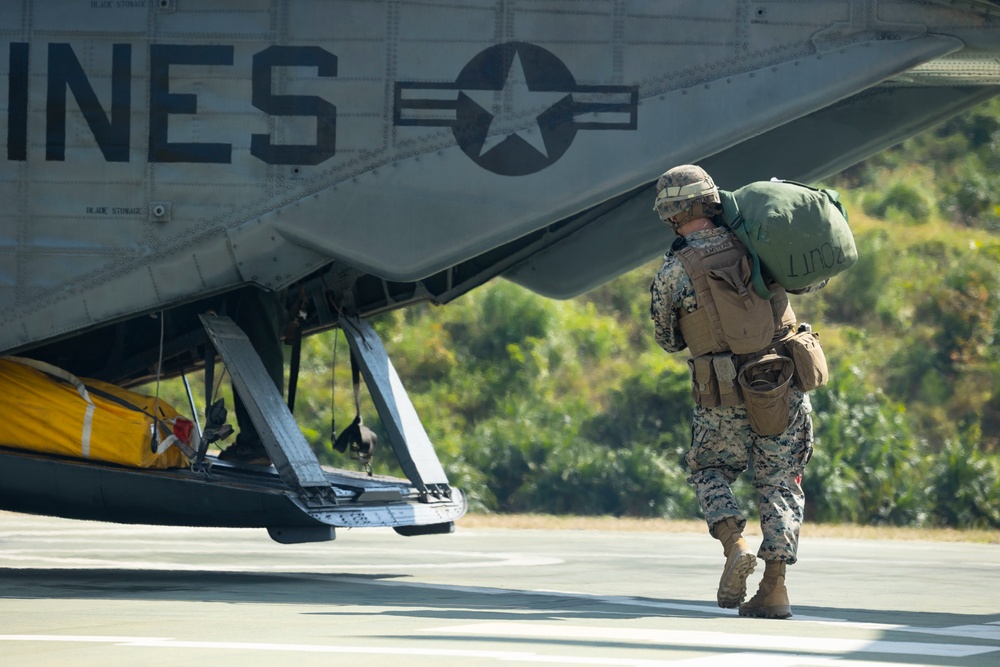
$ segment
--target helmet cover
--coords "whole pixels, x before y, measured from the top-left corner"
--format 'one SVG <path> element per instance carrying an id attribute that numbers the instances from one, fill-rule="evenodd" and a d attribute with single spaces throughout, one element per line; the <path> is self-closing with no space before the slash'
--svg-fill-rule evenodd
<path id="1" fill-rule="evenodd" d="M 656 184 L 657 196 L 654 205 L 654 209 L 663 221 L 675 228 L 691 219 L 698 217 L 711 215 L 717 205 L 721 203 L 717 188 L 712 179 L 704 169 L 695 165 L 681 165 L 672 168 L 662 174 Z"/>

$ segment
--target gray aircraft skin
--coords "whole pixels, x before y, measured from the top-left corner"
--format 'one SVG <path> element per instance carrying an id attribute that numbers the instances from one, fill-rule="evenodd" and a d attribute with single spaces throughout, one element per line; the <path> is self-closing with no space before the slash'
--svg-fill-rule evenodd
<path id="1" fill-rule="evenodd" d="M 288 305 L 307 312 L 301 327 L 308 334 L 352 322 L 354 349 L 369 348 L 363 317 L 422 301 L 445 303 L 499 275 L 551 298 L 571 298 L 662 254 L 673 236 L 651 210 L 655 178 L 671 165 L 698 162 L 727 189 L 773 176 L 812 183 L 992 97 L 1000 90 L 1000 1 L 911 0 L 531 0 L 434 2 L 347 0 L 17 0 L 1 3 L 0 104 L 5 111 L 6 158 L 0 167 L 0 352 L 47 360 L 78 374 L 128 385 L 206 365 L 206 312 L 225 312 L 226 298 L 249 284 L 288 295 Z M 296 511 L 313 511 L 308 525 L 396 525 L 441 530 L 465 509 L 461 493 L 450 487 L 388 360 L 380 353 L 363 362 L 368 387 L 401 401 L 391 438 L 410 482 L 386 488 L 324 492 L 301 448 L 278 432 L 269 446 L 279 474 L 252 478 L 294 492 Z M 0 507 L 148 523 L 145 509 L 124 510 L 138 496 L 187 494 L 193 482 L 165 473 L 123 471 L 6 452 L 25 467 L 0 479 Z M 162 522 L 291 527 L 289 516 L 256 519 L 240 500 L 215 499 L 216 512 L 184 506 Z M 327 508 L 366 496 L 378 518 L 333 518 Z M 215 465 L 200 493 L 217 493 L 222 475 L 247 483 L 239 468 Z M 438 501 L 437 515 L 385 518 L 397 500 L 422 512 Z M 82 480 L 76 492 L 51 489 L 57 479 Z M 170 478 L 158 492 L 147 491 L 153 479 Z M 121 502 L 86 500 L 119 493 Z M 264 405 L 262 423 L 278 418 Z"/>

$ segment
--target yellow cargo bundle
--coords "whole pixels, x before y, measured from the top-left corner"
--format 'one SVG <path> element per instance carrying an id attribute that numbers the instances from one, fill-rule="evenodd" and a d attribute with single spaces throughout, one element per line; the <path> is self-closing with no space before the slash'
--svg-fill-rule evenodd
<path id="1" fill-rule="evenodd" d="M 0 365 L 0 445 L 33 451 L 115 463 L 142 468 L 167 468 L 188 466 L 188 459 L 178 447 L 174 431 L 181 435 L 189 433 L 191 423 L 163 400 L 129 391 L 102 381 L 77 377 L 57 367 L 34 360 L 16 357 L 1 357 Z M 152 445 L 154 409 L 159 413 L 159 430 L 155 452 Z"/>

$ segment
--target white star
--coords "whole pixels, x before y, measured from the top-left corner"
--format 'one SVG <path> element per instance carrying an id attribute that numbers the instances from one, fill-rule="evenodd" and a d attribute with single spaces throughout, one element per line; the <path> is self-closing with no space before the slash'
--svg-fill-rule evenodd
<path id="1" fill-rule="evenodd" d="M 493 115 L 479 156 L 485 155 L 511 136 L 518 135 L 543 156 L 548 157 L 541 129 L 538 123 L 538 116 L 568 95 L 568 92 L 546 91 L 532 91 L 528 85 L 518 53 L 515 52 L 502 91 L 484 90 L 463 90 L 462 92 L 484 109 Z M 518 128 L 505 128 L 504 116 L 514 122 L 523 122 L 526 117 L 533 118 L 529 125 Z M 497 101 L 496 93 L 500 93 L 499 98 L 510 110 L 503 114 L 501 104 Z"/>

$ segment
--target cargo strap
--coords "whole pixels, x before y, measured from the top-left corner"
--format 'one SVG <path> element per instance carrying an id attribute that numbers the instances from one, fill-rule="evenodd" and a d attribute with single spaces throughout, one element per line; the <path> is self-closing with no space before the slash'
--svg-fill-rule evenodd
<path id="1" fill-rule="evenodd" d="M 150 450 L 161 456 L 170 446 L 177 446 L 189 458 L 195 457 L 196 453 L 189 445 L 176 436 L 170 427 L 172 422 L 167 420 L 162 408 L 159 408 L 160 415 L 155 415 L 132 403 L 118 396 L 89 385 L 84 385 L 90 394 L 100 397 L 132 411 L 141 413 L 152 420 L 163 439 L 151 437 Z"/>
<path id="2" fill-rule="evenodd" d="M 350 357 L 354 402 L 356 416 L 349 426 L 337 437 L 334 443 L 334 449 L 341 453 L 349 451 L 350 457 L 360 461 L 364 464 L 368 474 L 372 474 L 371 462 L 377 442 L 377 437 L 375 433 L 363 425 L 360 406 L 360 395 L 361 375 L 357 358 L 352 350 Z"/>
<path id="3" fill-rule="evenodd" d="M 298 379 L 300 371 L 302 342 L 303 338 L 302 329 L 302 319 L 305 315 L 304 310 L 306 301 L 305 290 L 301 288 L 289 319 L 285 328 L 285 339 L 291 341 L 291 352 L 289 364 L 289 374 L 287 398 L 287 404 L 290 412 L 294 414 L 294 408 L 296 399 Z"/>
<path id="4" fill-rule="evenodd" d="M 301 360 L 302 338 L 301 324 L 297 320 L 293 320 L 294 324 L 292 335 L 291 352 L 289 366 L 289 374 L 287 398 L 287 403 L 289 411 L 294 414 Z"/>

